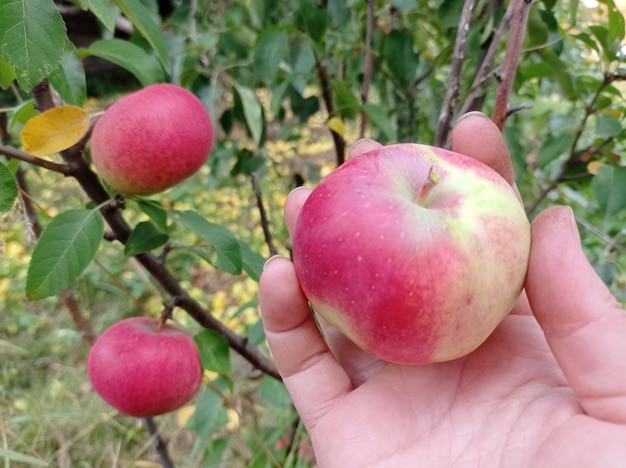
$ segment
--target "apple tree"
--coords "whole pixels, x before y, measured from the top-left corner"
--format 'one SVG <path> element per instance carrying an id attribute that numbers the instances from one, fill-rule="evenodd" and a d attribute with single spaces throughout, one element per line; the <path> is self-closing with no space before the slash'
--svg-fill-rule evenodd
<path id="1" fill-rule="evenodd" d="M 7 315 L 7 343 L 33 324 L 33 315 L 68 314 L 84 343 L 92 343 L 107 326 L 138 314 L 177 322 L 193 335 L 205 372 L 202 387 L 192 404 L 179 411 L 176 419 L 194 436 L 187 454 L 178 453 L 151 417 L 143 420 L 162 464 L 220 463 L 233 458 L 248 466 L 307 466 L 313 462 L 305 436 L 264 343 L 255 288 L 265 259 L 277 253 L 289 255 L 290 244 L 280 213 L 286 194 L 298 185 L 313 185 L 345 160 L 348 146 L 364 136 L 388 143 L 413 141 L 447 148 L 454 119 L 470 110 L 490 114 L 507 138 L 528 217 L 553 203 L 571 204 L 584 234 L 583 245 L 598 272 L 621 301 L 626 301 L 625 254 L 626 191 L 624 17 L 616 0 L 591 2 L 542 0 L 431 0 L 423 3 L 415 0 L 297 0 L 171 1 L 141 0 L 0 0 L 0 208 L 3 214 L 0 290 L 5 297 L 4 311 L 21 310 L 29 321 Z M 209 159 L 195 174 L 169 190 L 150 195 L 124 194 L 111 187 L 92 162 L 93 127 L 113 102 L 156 83 L 170 83 L 193 93 L 203 104 L 213 123 L 214 141 Z M 18 443 L 9 456 L 41 460 Z M 86 345 L 78 349 L 85 376 Z M 86 35 L 76 24 L 91 24 Z"/>

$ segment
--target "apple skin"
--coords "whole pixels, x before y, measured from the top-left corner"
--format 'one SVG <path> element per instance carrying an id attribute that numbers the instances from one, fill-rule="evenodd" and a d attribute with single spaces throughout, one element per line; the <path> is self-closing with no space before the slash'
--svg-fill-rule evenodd
<path id="1" fill-rule="evenodd" d="M 523 288 L 530 250 L 530 225 L 515 191 L 499 174 L 477 160 L 442 149 L 414 144 L 397 144 L 380 148 L 349 161 L 327 176 L 311 193 L 298 216 L 293 243 L 293 261 L 301 288 L 315 311 L 327 322 L 368 353 L 391 363 L 417 365 L 452 360 L 470 353 L 483 343 L 512 308 Z"/>
<path id="2" fill-rule="evenodd" d="M 147 317 L 132 317 L 121 321 L 108 328 L 95 342 L 90 352 L 88 360 L 88 373 L 94 389 L 106 402 L 119 411 L 127 415 L 137 417 L 152 417 L 173 411 L 187 404 L 197 392 L 201 383 L 203 372 L 198 352 L 193 340 L 184 330 L 166 323 L 158 331 L 158 320 Z"/>
<path id="3" fill-rule="evenodd" d="M 213 129 L 210 117 L 202 102 L 192 93 L 181 87 L 170 84 L 155 84 L 121 98 L 105 111 L 95 124 L 91 139 L 91 157 L 98 173 L 113 189 L 127 195 L 147 195 L 161 192 L 178 184 L 198 171 L 207 160 L 213 144 Z"/>

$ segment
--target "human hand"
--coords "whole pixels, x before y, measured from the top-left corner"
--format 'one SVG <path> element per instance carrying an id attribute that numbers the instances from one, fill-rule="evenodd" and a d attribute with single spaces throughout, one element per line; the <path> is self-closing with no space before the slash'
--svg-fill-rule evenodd
<path id="1" fill-rule="evenodd" d="M 278 256 L 267 262 L 260 281 L 260 303 L 266 335 L 279 371 L 308 432 L 320 467 L 404 466 L 461 467 L 622 467 L 626 458 L 626 315 L 585 258 L 571 209 L 555 206 L 539 214 L 532 224 L 532 244 L 525 290 L 512 311 L 478 350 L 458 360 L 423 366 L 401 366 L 380 361 L 358 349 L 343 336 L 322 322 L 323 338 L 298 283 L 292 263 Z M 453 131 L 453 150 L 484 161 L 513 185 L 513 171 L 505 144 L 497 127 L 482 114 L 469 114 L 458 121 Z M 298 213 L 310 191 L 302 188 L 291 194 L 285 207 L 285 221 L 292 236 Z M 372 149 L 379 144 L 366 139 L 352 147 L 351 159 Z"/>

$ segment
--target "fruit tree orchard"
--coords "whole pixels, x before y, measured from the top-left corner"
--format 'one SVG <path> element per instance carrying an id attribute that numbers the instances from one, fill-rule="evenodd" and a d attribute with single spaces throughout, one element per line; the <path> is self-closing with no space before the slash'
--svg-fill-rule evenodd
<path id="1" fill-rule="evenodd" d="M 305 434 L 279 380 L 263 339 L 255 288 L 264 260 L 274 253 L 289 254 L 290 246 L 280 213 L 286 194 L 297 185 L 314 185 L 333 168 L 344 162 L 347 146 L 363 135 L 384 143 L 413 142 L 447 147 L 453 120 L 467 111 L 480 110 L 493 118 L 507 138 L 526 212 L 530 218 L 550 204 L 569 204 L 575 211 L 588 257 L 620 302 L 626 301 L 626 203 L 624 15 L 615 1 L 436 0 L 426 1 L 256 0 L 231 2 L 131 0 L 0 0 L 0 207 L 2 211 L 0 285 L 3 301 L 0 336 L 3 361 L 0 376 L 0 454 L 5 460 L 41 465 L 92 466 L 99 460 L 144 458 L 179 466 L 307 466 L 312 463 Z M 163 193 L 126 195 L 113 190 L 91 162 L 93 125 L 113 102 L 156 83 L 172 83 L 191 92 L 203 103 L 213 123 L 214 139 L 210 157 L 197 173 Z M 89 345 L 106 329 L 124 318 L 141 315 L 175 321 L 193 336 L 204 369 L 203 384 L 194 399 L 177 412 L 143 420 L 149 438 L 135 419 L 113 411 L 86 386 Z M 115 448 L 114 453 L 85 449 L 99 445 Z M 71 375 L 78 390 L 63 382 Z"/>

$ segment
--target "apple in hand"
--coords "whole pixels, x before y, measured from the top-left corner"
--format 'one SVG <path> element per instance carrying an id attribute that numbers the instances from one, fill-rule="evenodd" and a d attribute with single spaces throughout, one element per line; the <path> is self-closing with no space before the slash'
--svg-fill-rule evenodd
<path id="1" fill-rule="evenodd" d="M 207 160 L 213 144 L 213 130 L 211 120 L 203 104 L 195 95 L 183 88 L 172 84 L 155 84 L 119 99 L 96 121 L 91 138 L 91 156 L 98 173 L 111 187 L 126 195 L 146 195 L 161 192 L 174 186 L 197 172 Z"/>
<path id="2" fill-rule="evenodd" d="M 151 417 L 174 411 L 189 402 L 199 389 L 203 372 L 198 352 L 193 339 L 183 330 L 173 325 L 163 324 L 159 329 L 159 320 L 147 317 L 132 317 L 121 321 L 111 326 L 96 340 L 90 352 L 88 360 L 88 373 L 94 389 L 107 403 L 124 414 L 137 417 Z"/>
<path id="3" fill-rule="evenodd" d="M 347 162 L 324 179 L 311 193 L 298 216 L 293 241 L 293 261 L 301 288 L 315 311 L 325 320 L 370 354 L 389 362 L 414 365 L 452 360 L 470 353 L 483 343 L 512 308 L 523 288 L 530 250 L 530 225 L 515 191 L 499 174 L 477 160 L 445 150 L 416 144 L 397 144 L 379 148 Z"/>

